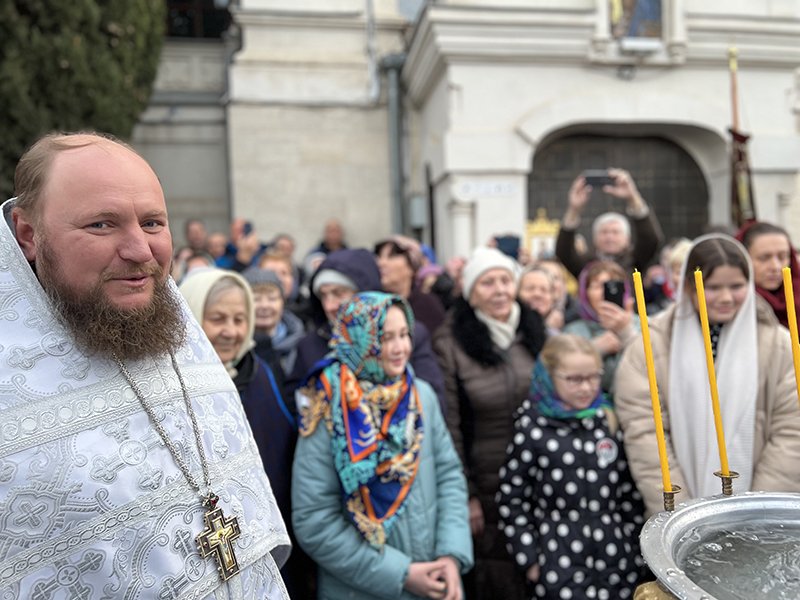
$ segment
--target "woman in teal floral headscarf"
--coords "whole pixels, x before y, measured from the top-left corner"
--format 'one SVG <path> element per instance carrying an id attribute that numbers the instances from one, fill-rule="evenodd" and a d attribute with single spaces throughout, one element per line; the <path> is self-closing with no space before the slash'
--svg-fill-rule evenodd
<path id="1" fill-rule="evenodd" d="M 407 362 L 411 352 L 412 311 L 403 299 L 397 295 L 369 292 L 359 294 L 341 308 L 333 330 L 330 354 L 313 369 L 298 398 L 302 420 L 293 476 L 293 520 L 299 543 L 320 566 L 319 597 L 407 598 L 420 597 L 456 599 L 461 597 L 459 572 L 471 568 L 472 554 L 466 507 L 466 489 L 461 467 L 441 415 L 436 396 L 428 384 L 415 378 Z"/>

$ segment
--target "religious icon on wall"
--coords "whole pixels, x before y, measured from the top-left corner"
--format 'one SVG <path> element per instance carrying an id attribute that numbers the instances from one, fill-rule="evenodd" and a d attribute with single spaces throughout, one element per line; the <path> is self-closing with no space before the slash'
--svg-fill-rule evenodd
<path id="1" fill-rule="evenodd" d="M 546 208 L 538 208 L 536 219 L 528 221 L 526 229 L 525 244 L 533 260 L 554 256 L 556 239 L 560 226 L 560 221 L 555 219 L 548 219 Z"/>
<path id="2" fill-rule="evenodd" d="M 628 38 L 662 38 L 662 0 L 609 0 L 610 23 L 612 35 L 615 39 Z"/>

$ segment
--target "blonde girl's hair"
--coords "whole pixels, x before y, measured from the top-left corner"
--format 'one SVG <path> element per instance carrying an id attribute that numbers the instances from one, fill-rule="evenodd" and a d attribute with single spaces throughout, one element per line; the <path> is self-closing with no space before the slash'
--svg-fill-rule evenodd
<path id="1" fill-rule="evenodd" d="M 548 338 L 541 351 L 540 357 L 548 372 L 551 376 L 559 366 L 561 357 L 566 354 L 573 353 L 579 353 L 593 356 L 596 360 L 598 365 L 602 365 L 602 360 L 600 354 L 589 339 L 573 334 L 561 334 Z"/>
<path id="2" fill-rule="evenodd" d="M 574 353 L 589 355 L 594 357 L 598 366 L 602 366 L 602 358 L 598 351 L 589 339 L 573 334 L 561 334 L 548 338 L 541 351 L 540 358 L 552 379 L 555 370 L 559 367 L 562 357 L 567 354 Z M 618 428 L 618 421 L 615 414 L 609 410 L 606 414 L 611 434 L 615 434 Z"/>

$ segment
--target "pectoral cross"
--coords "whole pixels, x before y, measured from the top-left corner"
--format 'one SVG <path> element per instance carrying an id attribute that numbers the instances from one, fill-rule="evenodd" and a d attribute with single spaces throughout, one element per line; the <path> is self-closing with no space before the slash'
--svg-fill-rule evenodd
<path id="1" fill-rule="evenodd" d="M 233 541 L 241 535 L 237 517 L 226 518 L 221 508 L 215 508 L 205 513 L 204 518 L 206 529 L 195 538 L 201 554 L 204 558 L 212 554 L 218 565 L 218 570 L 224 582 L 239 572 L 239 566 L 234 552 Z"/>

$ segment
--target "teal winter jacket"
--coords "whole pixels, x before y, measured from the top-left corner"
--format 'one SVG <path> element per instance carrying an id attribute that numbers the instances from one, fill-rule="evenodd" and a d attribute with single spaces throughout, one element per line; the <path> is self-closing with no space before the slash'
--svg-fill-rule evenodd
<path id="1" fill-rule="evenodd" d="M 395 523 L 381 552 L 367 543 L 352 524 L 343 508 L 340 484 L 334 468 L 329 433 L 322 420 L 311 436 L 299 439 L 294 460 L 292 486 L 292 519 L 296 537 L 300 545 L 319 566 L 318 599 L 404 599 L 417 598 L 402 588 L 410 563 L 431 561 L 446 555 L 454 557 L 464 573 L 473 565 L 472 543 L 468 517 L 468 498 L 462 467 L 443 419 L 436 395 L 426 382 L 416 379 L 423 414 L 424 434 L 417 475 L 405 502 L 404 510 Z"/>

